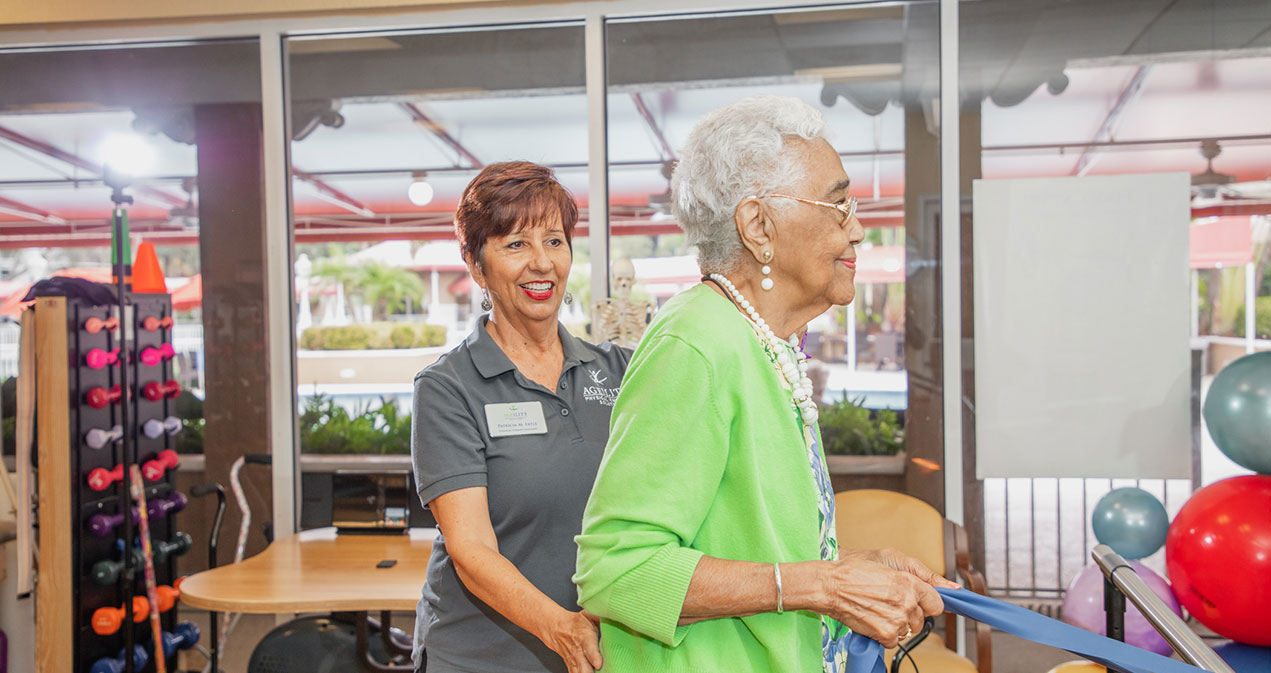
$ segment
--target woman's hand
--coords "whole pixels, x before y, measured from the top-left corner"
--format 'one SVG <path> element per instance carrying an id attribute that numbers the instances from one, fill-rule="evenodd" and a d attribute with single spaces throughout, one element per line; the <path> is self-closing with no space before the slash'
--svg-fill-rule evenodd
<path id="1" fill-rule="evenodd" d="M 929 578 L 938 576 L 917 561 L 896 553 L 884 554 L 877 552 L 848 552 L 841 560 L 832 562 L 823 581 L 823 608 L 818 611 L 840 621 L 853 630 L 877 641 L 887 648 L 895 647 L 898 642 L 921 630 L 925 617 L 943 613 L 943 602 Z M 941 578 L 943 586 L 952 584 Z M 892 564 L 900 565 L 905 569 L 898 569 Z"/>
<path id="2" fill-rule="evenodd" d="M 564 660 L 570 673 L 591 673 L 601 668 L 603 662 L 599 648 L 599 631 L 596 618 L 584 611 L 572 612 L 561 610 L 550 617 L 547 625 L 539 637 L 544 643 Z"/>
<path id="3" fill-rule="evenodd" d="M 960 585 L 936 573 L 915 558 L 893 549 L 877 549 L 873 550 L 854 550 L 841 554 L 841 558 L 861 558 L 881 564 L 896 570 L 909 573 L 917 577 L 933 587 L 953 589 L 962 589 Z"/>

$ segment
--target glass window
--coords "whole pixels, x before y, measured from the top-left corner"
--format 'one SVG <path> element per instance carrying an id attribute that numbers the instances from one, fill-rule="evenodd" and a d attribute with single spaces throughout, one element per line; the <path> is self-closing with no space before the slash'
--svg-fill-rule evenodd
<path id="1" fill-rule="evenodd" d="M 576 296 L 586 291 L 589 263 L 587 234 L 588 150 L 582 26 L 574 24 L 289 39 L 296 268 L 301 451 L 310 454 L 408 454 L 412 376 L 467 336 L 481 313 L 481 297 L 462 260 L 452 225 L 461 191 L 483 166 L 499 161 L 526 160 L 550 166 L 581 207 L 569 286 Z M 580 334 L 586 324 L 583 302 L 563 307 L 561 321 Z"/>
<path id="2" fill-rule="evenodd" d="M 1148 10 L 1134 3 L 1102 3 L 1095 12 L 1087 4 L 1045 1 L 1025 3 L 989 0 L 960 3 L 961 84 L 963 93 L 963 172 L 982 180 L 1110 176 L 1175 172 L 1191 176 L 1188 193 L 1167 195 L 1190 203 L 1191 328 L 1193 360 L 1203 362 L 1201 390 L 1225 363 L 1245 353 L 1252 335 L 1255 349 L 1271 349 L 1271 273 L 1271 205 L 1271 119 L 1264 113 L 1271 103 L 1270 7 L 1263 3 L 1174 3 Z M 1139 486 L 1157 495 L 1173 515 L 1190 494 L 1192 482 L 1185 480 L 995 479 L 984 483 L 988 577 L 996 589 L 1055 596 L 1088 561 L 1087 550 L 1095 542 L 1088 525 L 1093 504 L 1112 487 Z M 1207 483 L 1235 472 L 1202 429 L 1195 430 L 1202 443 L 1196 483 Z M 1071 216 L 1082 219 L 1107 204 L 1073 203 Z M 1103 330 L 1107 343 L 1133 344 L 1139 336 Z M 1080 274 L 1095 261 L 1074 255 L 1071 273 Z M 1106 308 L 1104 297 L 1080 297 L 1082 305 Z M 1253 335 L 1246 332 L 1245 314 L 1257 310 Z M 1163 552 L 1144 560 L 1159 572 Z M 1180 386 L 1193 385 L 1190 374 L 1180 371 Z M 1124 260 L 1141 253 L 1127 244 Z M 969 183 L 963 182 L 963 199 L 970 199 Z M 1072 298 L 1053 298 L 1057 305 Z"/>
<path id="3" fill-rule="evenodd" d="M 0 375 L 3 379 L 5 452 L 12 452 L 19 313 L 26 306 L 21 300 L 34 282 L 53 276 L 73 276 L 98 281 L 110 281 L 111 188 L 102 181 L 106 163 L 132 175 L 127 191 L 136 201 L 128 207 L 132 248 L 144 242 L 153 245 L 173 299 L 174 375 L 182 390 L 176 406 L 186 428 L 171 440 L 181 453 L 201 453 L 208 434 L 232 443 L 247 436 L 264 437 L 264 416 L 251 410 L 265 408 L 264 386 L 248 386 L 245 394 L 209 384 L 220 368 L 220 380 L 228 381 L 234 364 L 227 359 L 209 365 L 206 358 L 219 347 L 230 353 L 235 347 L 224 339 L 205 345 L 205 319 L 212 316 L 207 307 L 233 291 L 244 309 L 253 302 L 240 294 L 256 277 L 257 305 L 263 302 L 258 257 L 252 262 L 248 245 L 242 258 L 218 257 L 223 246 L 246 228 L 259 238 L 259 219 L 234 217 L 213 203 L 236 200 L 246 208 L 253 198 L 227 177 L 260 160 L 260 144 L 237 144 L 241 154 L 231 158 L 217 153 L 234 121 L 251 116 L 246 128 L 260 127 L 259 55 L 255 41 L 224 41 L 215 43 L 0 52 L 0 89 L 5 92 L 0 108 L 0 296 Z M 263 332 L 240 331 L 240 337 L 263 344 Z M 224 266 L 212 269 L 212 258 L 237 265 L 233 276 Z M 237 418 L 231 426 L 215 419 Z"/>
<path id="4" fill-rule="evenodd" d="M 695 123 L 707 113 L 751 94 L 774 94 L 800 98 L 823 111 L 859 204 L 857 216 L 866 229 L 865 242 L 858 248 L 857 298 L 849 307 L 836 307 L 810 322 L 805 348 L 821 372 L 825 403 L 855 404 L 867 409 L 868 424 L 878 429 L 886 419 L 914 425 L 914 375 L 938 381 L 938 347 L 909 339 L 915 314 L 929 335 L 938 328 L 938 293 L 932 292 L 938 248 L 917 245 L 933 236 L 913 238 L 922 197 L 938 196 L 938 147 L 931 116 L 938 89 L 934 2 L 908 2 L 886 5 L 829 7 L 822 9 L 611 21 L 607 30 L 611 260 L 630 259 L 636 276 L 631 299 L 657 307 L 672 295 L 699 282 L 701 271 L 669 207 L 669 177 L 679 148 Z M 938 398 L 927 396 L 916 405 L 919 425 L 929 426 L 912 437 L 936 455 L 940 444 Z M 895 452 L 896 442 L 879 442 L 862 451 Z M 849 451 L 846 447 L 826 446 L 830 453 Z M 915 258 L 930 259 L 933 264 L 914 264 Z M 837 414 L 844 422 L 859 415 Z"/>

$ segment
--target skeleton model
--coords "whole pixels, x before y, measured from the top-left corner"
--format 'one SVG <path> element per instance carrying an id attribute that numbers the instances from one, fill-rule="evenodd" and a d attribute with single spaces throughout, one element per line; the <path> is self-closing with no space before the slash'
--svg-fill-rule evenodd
<path id="1" fill-rule="evenodd" d="M 613 342 L 623 347 L 636 348 L 652 316 L 653 307 L 649 301 L 632 301 L 630 295 L 635 278 L 634 266 L 629 259 L 615 259 L 611 267 L 611 285 L 613 296 L 596 302 L 593 309 L 595 333 L 599 340 Z"/>

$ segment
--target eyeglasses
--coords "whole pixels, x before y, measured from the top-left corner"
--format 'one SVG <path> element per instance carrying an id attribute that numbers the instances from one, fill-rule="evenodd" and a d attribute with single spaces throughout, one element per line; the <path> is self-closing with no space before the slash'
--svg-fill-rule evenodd
<path id="1" fill-rule="evenodd" d="M 844 216 L 838 224 L 844 228 L 855 214 L 857 209 L 858 201 L 855 196 L 849 196 L 846 203 L 839 204 L 807 199 L 795 196 L 774 193 L 762 196 L 751 195 L 743 198 L 763 198 L 774 197 L 785 198 L 808 204 L 831 208 L 838 210 Z"/>

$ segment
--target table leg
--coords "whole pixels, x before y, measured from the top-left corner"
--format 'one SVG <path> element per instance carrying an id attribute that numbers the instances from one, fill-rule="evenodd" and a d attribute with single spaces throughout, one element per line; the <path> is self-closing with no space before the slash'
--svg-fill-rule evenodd
<path id="1" fill-rule="evenodd" d="M 356 633 L 356 652 L 359 660 L 365 669 L 374 673 L 413 673 L 414 669 L 412 665 L 408 663 L 403 665 L 379 662 L 371 654 L 369 650 L 369 616 L 367 611 L 354 612 Z"/>
<path id="2" fill-rule="evenodd" d="M 391 629 L 391 611 L 381 611 L 380 622 L 380 630 L 382 639 L 386 652 L 393 654 L 397 654 L 411 656 L 413 652 L 412 643 L 408 642 L 404 644 L 396 638 Z"/>

